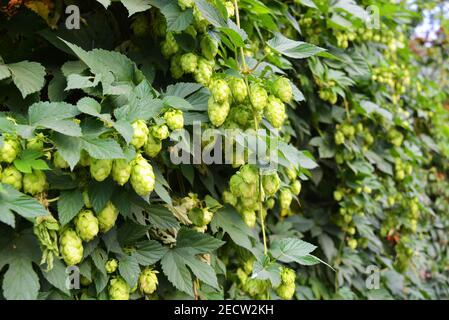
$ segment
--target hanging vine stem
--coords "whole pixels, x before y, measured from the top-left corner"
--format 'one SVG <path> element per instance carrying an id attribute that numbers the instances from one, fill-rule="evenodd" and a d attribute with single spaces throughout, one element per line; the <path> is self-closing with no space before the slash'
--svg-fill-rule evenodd
<path id="1" fill-rule="evenodd" d="M 267 240 L 266 233 L 265 220 L 263 216 L 263 195 L 261 191 L 262 185 L 261 180 L 260 169 L 258 170 L 259 176 L 259 216 L 261 224 L 263 240 L 264 250 L 264 254 L 267 255 L 268 253 Z M 247 76 L 248 71 L 245 59 L 243 47 L 240 47 L 240 51 L 242 64 L 242 68 L 241 70 L 244 75 L 244 80 L 247 90 L 248 94 L 250 94 L 250 89 L 248 81 Z M 238 5 L 237 0 L 234 0 L 235 13 L 236 17 L 236 24 L 239 29 L 240 27 L 240 18 Z M 255 112 L 253 112 L 253 116 L 255 124 L 256 138 L 256 145 L 257 147 L 258 135 L 258 129 L 259 129 L 258 125 L 257 116 Z M 252 108 L 254 111 L 254 106 Z M 251 72 L 254 70 L 250 70 Z"/>

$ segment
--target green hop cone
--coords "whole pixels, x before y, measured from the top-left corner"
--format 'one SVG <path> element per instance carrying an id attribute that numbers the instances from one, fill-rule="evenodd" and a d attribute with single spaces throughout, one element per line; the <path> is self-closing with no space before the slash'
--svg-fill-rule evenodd
<path id="1" fill-rule="evenodd" d="M 279 98 L 282 102 L 286 103 L 290 102 L 293 96 L 292 89 L 292 87 L 288 79 L 284 77 L 278 77 L 274 82 L 272 88 L 274 95 Z"/>
<path id="2" fill-rule="evenodd" d="M 267 119 L 271 124 L 274 128 L 281 128 L 286 118 L 286 113 L 285 106 L 283 102 L 277 98 L 273 96 L 268 97 L 268 102 L 267 107 L 265 111 L 265 115 Z"/>
<path id="3" fill-rule="evenodd" d="M 179 55 L 175 55 L 171 60 L 170 67 L 171 74 L 174 79 L 178 79 L 182 77 L 184 74 L 184 72 L 181 65 L 181 55 L 177 54 Z"/>
<path id="4" fill-rule="evenodd" d="M 130 291 L 130 287 L 129 286 L 124 279 L 120 277 L 117 277 L 110 280 L 109 289 L 108 287 L 108 292 L 110 300 L 129 300 Z"/>
<path id="5" fill-rule="evenodd" d="M 292 284 L 283 284 L 279 286 L 276 290 L 277 295 L 282 299 L 285 300 L 291 300 L 293 297 L 295 293 L 295 285 L 294 283 Z"/>
<path id="6" fill-rule="evenodd" d="M 90 157 L 88 153 L 84 150 L 82 150 L 81 153 L 80 157 L 80 161 L 79 163 L 82 167 L 86 167 L 90 165 Z"/>
<path id="7" fill-rule="evenodd" d="M 182 69 L 185 73 L 193 73 L 197 67 L 198 61 L 198 57 L 193 53 L 186 53 L 182 55 L 180 61 Z"/>
<path id="8" fill-rule="evenodd" d="M 20 144 L 18 140 L 16 139 L 9 138 L 5 138 L 3 142 L 3 143 L 0 144 L 0 161 L 8 163 L 12 163 L 16 158 L 18 154 L 20 151 Z"/>
<path id="9" fill-rule="evenodd" d="M 81 238 L 78 235 L 74 230 L 69 228 L 62 232 L 60 239 L 60 252 L 64 261 L 68 266 L 72 266 L 77 264 L 81 262 L 83 255 L 84 251 Z"/>
<path id="10" fill-rule="evenodd" d="M 91 175 L 95 180 L 100 182 L 105 180 L 110 174 L 112 170 L 112 166 L 113 162 L 112 160 L 104 159 L 93 159 L 92 157 L 91 161 L 90 170 Z"/>
<path id="11" fill-rule="evenodd" d="M 26 193 L 33 195 L 33 196 L 44 191 L 47 185 L 46 177 L 45 173 L 39 170 L 33 170 L 32 173 L 25 173 L 23 177 L 23 191 Z"/>
<path id="12" fill-rule="evenodd" d="M 194 225 L 201 227 L 207 226 L 211 221 L 213 217 L 213 213 L 206 208 L 205 209 L 199 208 L 192 208 L 194 209 L 190 210 L 188 215 L 190 220 L 191 220 Z"/>
<path id="13" fill-rule="evenodd" d="M 110 200 L 106 205 L 97 215 L 99 229 L 102 233 L 106 233 L 107 232 L 114 227 L 115 224 L 118 217 L 119 212 L 118 210 Z"/>
<path id="14" fill-rule="evenodd" d="M 169 129 L 173 131 L 173 130 L 182 129 L 184 126 L 184 121 L 183 112 L 180 110 L 174 109 L 168 111 L 164 113 L 164 118 Z"/>
<path id="15" fill-rule="evenodd" d="M 231 192 L 226 190 L 226 191 L 223 192 L 222 197 L 223 198 L 223 202 L 229 204 L 233 206 L 236 206 L 237 202 L 237 198 Z"/>
<path id="16" fill-rule="evenodd" d="M 171 56 L 175 54 L 179 51 L 179 47 L 172 33 L 167 33 L 166 38 L 161 44 L 161 52 L 163 56 L 167 59 Z"/>
<path id="17" fill-rule="evenodd" d="M 228 85 L 226 81 L 222 79 L 213 80 L 209 87 L 210 90 L 213 98 L 216 102 L 221 103 L 228 101 L 231 94 L 231 90 Z"/>
<path id="18" fill-rule="evenodd" d="M 119 263 L 118 263 L 117 259 L 109 259 L 106 263 L 105 265 L 105 269 L 108 274 L 114 273 L 117 270 L 118 266 Z"/>
<path id="19" fill-rule="evenodd" d="M 195 6 L 193 10 L 194 26 L 197 31 L 203 33 L 205 33 L 209 24 L 208 20 L 204 18 L 199 9 Z"/>
<path id="20" fill-rule="evenodd" d="M 280 273 L 282 284 L 294 284 L 296 279 L 296 274 L 294 270 L 289 268 L 283 267 L 281 267 L 281 271 Z"/>
<path id="21" fill-rule="evenodd" d="M 283 188 L 280 193 L 279 197 L 280 203 L 281 208 L 286 209 L 287 209 L 290 207 L 292 200 L 292 194 L 290 190 L 291 189 Z"/>
<path id="22" fill-rule="evenodd" d="M 234 4 L 233 5 L 232 1 L 225 1 L 224 4 L 225 7 L 227 12 L 228 18 L 230 18 L 234 16 L 235 15 L 235 11 Z"/>
<path id="23" fill-rule="evenodd" d="M 134 34 L 138 37 L 142 37 L 146 35 L 150 32 L 150 27 L 148 19 L 147 21 L 147 17 L 145 14 L 136 15 L 136 16 L 134 20 L 131 24 L 131 28 L 132 28 Z"/>
<path id="24" fill-rule="evenodd" d="M 229 86 L 233 97 L 235 101 L 235 102 L 240 103 L 244 102 L 248 95 L 247 88 L 245 83 L 243 79 L 234 77 L 229 80 Z"/>
<path id="25" fill-rule="evenodd" d="M 149 134 L 147 143 L 145 144 L 144 149 L 145 154 L 152 158 L 156 157 L 162 149 L 162 141 L 158 139 L 154 138 L 152 134 Z"/>
<path id="26" fill-rule="evenodd" d="M 56 151 L 53 156 L 53 163 L 56 168 L 63 169 L 69 168 L 69 165 L 64 159 L 59 152 L 60 151 Z"/>
<path id="27" fill-rule="evenodd" d="M 250 278 L 244 283 L 243 287 L 243 290 L 248 293 L 251 297 L 254 297 L 265 294 L 268 289 L 270 285 L 268 281 L 267 280 L 255 279 Z"/>
<path id="28" fill-rule="evenodd" d="M 12 165 L 5 168 L 2 173 L 2 177 L 1 181 L 3 184 L 7 184 L 10 185 L 17 190 L 20 190 L 22 187 L 22 173 L 18 170 Z"/>
<path id="29" fill-rule="evenodd" d="M 280 184 L 280 179 L 277 173 L 272 173 L 274 174 L 264 175 L 262 178 L 262 185 L 266 195 L 268 196 L 272 196 L 279 190 Z"/>
<path id="30" fill-rule="evenodd" d="M 138 285 L 140 289 L 140 291 L 144 294 L 149 295 L 155 292 L 157 288 L 158 284 L 158 280 L 157 275 L 158 272 L 150 268 L 145 268 L 141 273 L 138 280 Z"/>
<path id="31" fill-rule="evenodd" d="M 26 149 L 28 149 L 38 151 L 42 151 L 44 147 L 44 138 L 43 134 L 38 134 L 38 135 L 28 140 L 26 145 Z"/>
<path id="32" fill-rule="evenodd" d="M 256 223 L 256 212 L 252 210 L 245 210 L 242 212 L 242 216 L 244 221 L 247 226 L 251 228 L 255 227 Z"/>
<path id="33" fill-rule="evenodd" d="M 216 41 L 212 39 L 209 35 L 204 35 L 201 40 L 200 44 L 201 50 L 202 55 L 207 59 L 209 60 L 213 60 L 217 54 L 218 52 L 218 46 Z"/>
<path id="34" fill-rule="evenodd" d="M 194 77 L 197 82 L 205 86 L 209 85 L 213 72 L 213 66 L 214 68 L 213 62 L 211 62 L 201 57 L 201 58 L 198 59 L 198 64 L 196 69 L 194 72 Z"/>
<path id="35" fill-rule="evenodd" d="M 134 162 L 131 174 L 131 184 L 138 195 L 143 196 L 150 194 L 154 190 L 155 182 L 155 177 L 153 169 L 151 165 L 139 154 L 134 161 Z"/>
<path id="36" fill-rule="evenodd" d="M 164 140 L 168 138 L 170 134 L 168 126 L 164 124 L 160 125 L 155 125 L 151 127 L 151 135 L 155 138 L 159 140 Z"/>
<path id="37" fill-rule="evenodd" d="M 178 0 L 178 4 L 181 9 L 184 10 L 188 8 L 193 8 L 193 7 L 195 3 L 195 1 L 193 0 Z"/>
<path id="38" fill-rule="evenodd" d="M 120 186 L 122 186 L 127 183 L 130 178 L 132 167 L 128 160 L 124 159 L 117 159 L 113 161 L 112 172 L 112 176 L 113 180 L 117 182 Z"/>
<path id="39" fill-rule="evenodd" d="M 243 127 L 246 127 L 252 119 L 253 118 L 253 114 L 251 109 L 246 106 L 237 106 L 239 107 L 234 107 L 231 109 L 231 113 L 233 110 L 233 118 L 236 123 Z"/>
<path id="40" fill-rule="evenodd" d="M 132 138 L 131 144 L 137 149 L 139 149 L 145 145 L 149 132 L 149 130 L 144 120 L 138 120 L 134 122 L 133 122 L 132 126 L 134 131 Z"/>
<path id="41" fill-rule="evenodd" d="M 300 194 L 302 187 L 302 186 L 299 180 L 296 180 L 292 182 L 291 186 L 291 190 L 294 195 L 298 196 Z"/>
<path id="42" fill-rule="evenodd" d="M 239 174 L 246 183 L 251 184 L 257 184 L 259 180 L 259 175 L 257 167 L 256 167 L 253 165 L 248 164 L 243 166 L 242 166 L 240 170 L 239 169 Z"/>
<path id="43" fill-rule="evenodd" d="M 268 209 L 273 209 L 273 208 L 275 204 L 275 199 L 273 198 L 269 198 L 265 203 L 265 207 Z"/>
<path id="44" fill-rule="evenodd" d="M 230 109 L 230 105 L 228 101 L 221 103 L 216 102 L 213 97 L 210 97 L 208 101 L 208 115 L 210 120 L 213 125 L 217 127 L 222 125 L 225 121 L 229 113 Z"/>
<path id="45" fill-rule="evenodd" d="M 267 106 L 268 100 L 268 95 L 265 89 L 261 86 L 257 84 L 252 84 L 250 87 L 250 100 L 252 105 L 255 110 L 260 110 L 258 111 L 265 110 L 263 109 Z"/>
<path id="46" fill-rule="evenodd" d="M 74 223 L 75 225 L 76 231 L 81 239 L 86 242 L 90 241 L 98 234 L 99 230 L 99 223 L 92 210 L 83 210 L 78 213 L 75 219 Z"/>

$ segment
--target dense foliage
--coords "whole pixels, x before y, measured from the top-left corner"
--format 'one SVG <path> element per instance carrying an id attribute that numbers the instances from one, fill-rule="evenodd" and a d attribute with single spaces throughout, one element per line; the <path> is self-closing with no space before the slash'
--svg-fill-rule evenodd
<path id="1" fill-rule="evenodd" d="M 436 5 L 418 1 L 410 8 L 406 1 L 364 0 L 225 1 L 221 0 L 10 0 L 0 6 L 0 284 L 0 298 L 9 299 L 329 299 L 448 298 L 448 243 L 449 211 L 447 100 L 447 35 L 443 26 L 434 42 L 413 38 L 414 27 L 421 21 L 421 12 Z M 224 163 L 213 162 L 221 154 Z"/>

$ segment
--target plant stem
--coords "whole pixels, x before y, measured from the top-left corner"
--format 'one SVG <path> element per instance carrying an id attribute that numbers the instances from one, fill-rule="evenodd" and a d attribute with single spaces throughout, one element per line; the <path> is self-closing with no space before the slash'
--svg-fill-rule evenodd
<path id="1" fill-rule="evenodd" d="M 237 0 L 234 0 L 235 13 L 236 17 L 236 23 L 238 28 L 240 29 L 240 18 L 238 5 Z M 247 68 L 244 54 L 243 47 L 240 47 L 240 51 L 242 63 L 242 72 L 245 73 L 247 72 Z"/>

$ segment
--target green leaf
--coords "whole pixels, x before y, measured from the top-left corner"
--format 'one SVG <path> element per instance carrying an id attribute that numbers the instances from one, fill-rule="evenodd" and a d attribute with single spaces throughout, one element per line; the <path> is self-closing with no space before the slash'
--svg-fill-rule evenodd
<path id="1" fill-rule="evenodd" d="M 300 263 L 304 261 L 304 257 L 308 256 L 310 253 L 316 249 L 316 246 L 298 239 L 294 238 L 282 238 L 277 240 L 276 240 L 271 244 L 270 251 L 272 255 L 275 259 L 285 263 L 294 262 Z"/>
<path id="2" fill-rule="evenodd" d="M 54 121 L 67 119 L 72 118 L 76 116 L 80 113 L 76 106 L 63 102 L 57 102 L 53 103 L 49 102 L 38 102 L 31 105 L 28 111 L 29 123 L 36 126 L 42 123 L 47 123 L 50 121 Z"/>
<path id="3" fill-rule="evenodd" d="M 217 289 L 219 288 L 216 274 L 214 270 L 207 262 L 201 261 L 195 256 L 182 255 L 184 260 L 184 261 L 196 277 L 205 283 Z"/>
<path id="4" fill-rule="evenodd" d="M 109 200 L 111 200 L 112 195 L 115 189 L 115 185 L 111 182 L 110 178 L 102 182 L 91 181 L 88 186 L 88 193 L 90 201 L 95 212 L 100 212 L 106 205 Z"/>
<path id="5" fill-rule="evenodd" d="M 41 267 L 41 271 L 44 276 L 49 283 L 60 290 L 68 295 L 70 294 L 70 290 L 67 288 L 66 281 L 68 276 L 66 272 L 66 267 L 60 260 L 56 259 L 55 259 L 53 263 L 53 268 L 49 271 L 45 271 L 45 269 Z"/>
<path id="6" fill-rule="evenodd" d="M 128 122 L 124 120 L 119 120 L 113 124 L 113 126 L 117 131 L 125 140 L 128 144 L 131 142 L 133 134 L 134 134 L 134 130 L 131 124 Z"/>
<path id="7" fill-rule="evenodd" d="M 87 151 L 90 156 L 96 159 L 121 159 L 126 158 L 118 142 L 111 138 L 97 138 L 83 137 L 81 141 L 81 148 Z"/>
<path id="8" fill-rule="evenodd" d="M 178 83 L 171 85 L 169 85 L 166 89 L 165 95 L 170 96 L 176 96 L 181 98 L 185 98 L 195 92 L 202 88 L 202 85 L 197 83 L 190 83 L 178 82 Z"/>
<path id="9" fill-rule="evenodd" d="M 7 66 L 7 65 L 0 64 L 0 80 L 3 80 L 7 78 L 11 77 L 11 73 L 8 67 Z"/>
<path id="10" fill-rule="evenodd" d="M 26 61 L 22 61 L 17 63 L 9 64 L 8 67 L 11 73 L 13 81 L 21 93 L 23 98 L 24 98 L 33 93 L 40 91 L 43 87 L 45 83 L 45 76 L 46 74 L 45 69 L 40 63 Z"/>
<path id="11" fill-rule="evenodd" d="M 195 0 L 196 6 L 206 20 L 216 27 L 227 27 L 226 21 L 224 19 L 220 12 L 211 4 L 205 0 Z"/>
<path id="12" fill-rule="evenodd" d="M 118 256 L 119 264 L 119 270 L 120 274 L 125 280 L 129 285 L 132 289 L 137 283 L 137 282 L 140 272 L 140 268 L 136 258 L 132 256 L 126 255 L 120 255 Z"/>
<path id="13" fill-rule="evenodd" d="M 253 265 L 253 276 L 258 279 L 263 280 L 268 280 L 272 283 L 273 287 L 277 287 L 281 282 L 280 271 L 281 265 L 275 262 L 271 262 L 269 258 L 265 258 L 263 262 L 256 260 Z"/>
<path id="14" fill-rule="evenodd" d="M 137 245 L 136 251 L 132 253 L 133 256 L 137 261 L 140 265 L 147 266 L 155 264 L 157 262 L 164 256 L 168 249 L 164 247 L 158 242 L 154 240 L 148 240 L 144 241 Z"/>
<path id="15" fill-rule="evenodd" d="M 92 262 L 93 261 L 97 269 L 104 275 L 106 275 L 105 265 L 107 261 L 108 257 L 107 253 L 102 249 L 98 247 L 91 253 Z"/>
<path id="16" fill-rule="evenodd" d="M 222 246 L 225 242 L 217 239 L 207 234 L 201 233 L 194 230 L 185 228 L 181 228 L 178 233 L 177 238 L 177 244 L 176 249 L 181 249 L 182 248 L 189 251 L 193 255 L 205 253 L 209 253 L 217 249 Z"/>
<path id="17" fill-rule="evenodd" d="M 177 3 L 170 3 L 165 6 L 161 9 L 161 13 L 165 16 L 167 23 L 167 31 L 176 32 L 180 32 L 186 29 L 192 23 L 193 19 L 193 13 L 192 9 L 181 10 Z"/>
<path id="18" fill-rule="evenodd" d="M 184 258 L 177 253 L 177 251 L 171 250 L 164 255 L 161 261 L 162 270 L 167 277 L 170 282 L 179 290 L 184 292 L 192 296 L 194 295 L 193 291 L 193 287 L 192 278 L 190 272 L 184 262 Z"/>
<path id="19" fill-rule="evenodd" d="M 98 0 L 96 1 L 100 3 L 107 9 L 111 3 L 111 0 Z"/>
<path id="20" fill-rule="evenodd" d="M 69 191 L 62 191 L 59 197 L 57 204 L 59 220 L 62 226 L 68 223 L 80 212 L 84 205 L 83 197 L 81 191 L 77 190 L 73 190 Z"/>
<path id="21" fill-rule="evenodd" d="M 324 51 L 325 49 L 315 46 L 315 45 L 299 41 L 295 41 L 287 38 L 281 34 L 277 33 L 274 38 L 270 39 L 267 43 L 271 48 L 280 53 L 288 57 L 296 59 L 300 59 L 309 57 L 315 55 L 320 52 Z"/>
<path id="22" fill-rule="evenodd" d="M 145 208 L 148 212 L 148 219 L 152 225 L 163 230 L 171 228 L 175 228 L 179 227 L 179 223 L 172 213 L 166 208 L 162 206 L 154 205 L 149 206 Z"/>
<path id="23" fill-rule="evenodd" d="M 54 139 L 59 152 L 62 157 L 69 165 L 72 170 L 74 169 L 75 165 L 79 162 L 80 158 L 81 150 L 81 142 L 79 138 L 74 137 L 66 136 L 62 134 L 55 134 Z"/>
<path id="24" fill-rule="evenodd" d="M 129 15 L 130 16 L 138 12 L 142 12 L 147 10 L 151 8 L 151 0 L 120 0 L 124 6 L 125 6 L 128 11 Z"/>
<path id="25" fill-rule="evenodd" d="M 176 96 L 165 96 L 163 99 L 164 106 L 167 106 L 171 107 L 185 111 L 192 110 L 194 109 L 190 103 L 184 99 Z"/>

